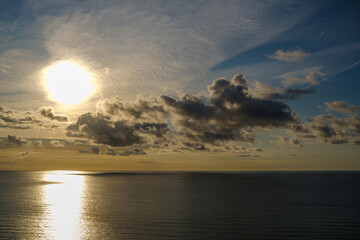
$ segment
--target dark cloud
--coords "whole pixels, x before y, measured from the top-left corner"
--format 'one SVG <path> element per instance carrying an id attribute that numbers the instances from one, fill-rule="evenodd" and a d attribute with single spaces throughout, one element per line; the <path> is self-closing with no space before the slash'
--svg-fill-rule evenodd
<path id="1" fill-rule="evenodd" d="M 248 93 L 247 83 L 243 75 L 236 75 L 232 80 L 220 79 L 215 80 L 208 88 L 210 95 L 210 104 L 205 104 L 200 98 L 193 95 L 185 94 L 177 100 L 167 96 L 160 96 L 166 106 L 170 108 L 170 112 L 176 115 L 175 125 L 181 128 L 178 131 L 181 136 L 197 141 L 212 143 L 219 141 L 234 141 L 255 142 L 255 133 L 252 127 L 263 127 L 267 128 L 278 127 L 282 127 L 286 128 L 288 124 L 297 122 L 295 116 L 288 105 L 278 101 L 255 98 Z"/>
<path id="2" fill-rule="evenodd" d="M 38 155 L 34 152 L 30 151 L 24 151 L 22 152 L 18 152 L 16 153 L 16 157 L 21 159 L 23 158 L 27 158 L 36 156 Z"/>
<path id="3" fill-rule="evenodd" d="M 162 95 L 161 98 L 167 106 L 171 107 L 175 112 L 176 114 L 180 116 L 182 115 L 188 117 L 192 119 L 196 119 L 200 120 L 202 119 L 206 120 L 212 118 L 215 114 L 215 109 L 211 106 L 206 106 L 198 97 L 191 95 L 185 94 L 178 101 L 170 97 Z"/>
<path id="4" fill-rule="evenodd" d="M 168 112 L 165 110 L 163 105 L 159 102 L 157 98 L 152 97 L 147 99 L 140 97 L 136 101 L 132 102 L 124 102 L 119 98 L 117 98 L 113 101 L 105 100 L 107 101 L 101 101 L 98 103 L 98 107 L 102 112 L 103 114 L 113 116 L 118 116 L 122 120 L 142 120 L 148 122 L 160 122 L 168 116 Z"/>
<path id="5" fill-rule="evenodd" d="M 28 143 L 28 141 L 26 141 L 26 140 L 19 137 L 14 136 L 10 135 L 8 135 L 7 142 L 11 144 L 17 145 L 19 146 L 24 145 Z"/>
<path id="6" fill-rule="evenodd" d="M 83 136 L 88 138 L 99 144 L 103 144 L 114 147 L 126 146 L 130 146 L 134 144 L 143 143 L 144 139 L 137 133 L 136 128 L 125 121 L 111 121 L 110 117 L 105 116 L 101 114 L 97 114 L 93 115 L 91 113 L 87 113 L 80 116 L 76 123 L 70 125 L 67 129 L 72 134 L 76 134 L 79 136 Z"/>
<path id="7" fill-rule="evenodd" d="M 69 119 L 66 115 L 62 114 L 56 114 L 53 107 L 49 106 L 44 106 L 40 108 L 39 107 L 38 111 L 41 115 L 52 120 L 55 120 L 61 122 L 68 122 L 69 120 Z"/>
<path id="8" fill-rule="evenodd" d="M 107 155 L 113 156 L 117 155 L 117 151 L 116 153 L 115 150 L 111 148 L 108 148 L 106 152 L 103 153 Z"/>
<path id="9" fill-rule="evenodd" d="M 284 89 L 280 92 L 267 93 L 269 94 L 264 98 L 268 99 L 277 100 L 282 100 L 289 99 L 294 100 L 298 98 L 299 96 L 312 93 L 316 92 L 311 88 L 306 89 L 294 88 L 286 88 L 288 89 Z"/>
<path id="10" fill-rule="evenodd" d="M 69 125 L 67 129 L 67 137 L 87 138 L 92 140 L 96 143 L 106 145 L 112 147 L 126 147 L 135 145 L 152 146 L 160 149 L 164 145 L 169 143 L 167 136 L 170 132 L 167 122 L 168 112 L 164 109 L 164 105 L 157 98 L 152 97 L 148 98 L 139 98 L 133 102 L 124 102 L 119 98 L 99 102 L 97 105 L 98 114 L 93 114 L 89 113 L 81 115 L 78 119 L 76 123 Z M 134 153 L 135 155 L 136 150 L 127 150 L 123 155 Z M 111 149 L 107 152 L 111 153 Z"/>
<path id="11" fill-rule="evenodd" d="M 124 151 L 120 152 L 119 153 L 120 156 L 124 156 L 137 155 L 145 155 L 147 154 L 142 148 L 138 147 L 134 147 L 130 149 L 125 149 Z"/>
<path id="12" fill-rule="evenodd" d="M 190 150 L 203 151 L 209 151 L 209 148 L 206 147 L 205 144 L 203 144 L 195 142 L 183 142 L 183 144 L 185 148 L 189 148 Z"/>
<path id="13" fill-rule="evenodd" d="M 99 154 L 100 150 L 98 147 L 94 146 L 91 147 L 91 152 L 95 154 Z"/>
<path id="14" fill-rule="evenodd" d="M 237 155 L 237 157 L 244 158 L 256 157 L 260 157 L 260 155 L 256 154 L 255 155 L 247 154 L 239 154 L 241 155 Z"/>
<path id="15" fill-rule="evenodd" d="M 136 123 L 133 125 L 136 130 L 140 133 L 145 134 L 150 134 L 160 138 L 164 137 L 169 131 L 169 128 L 167 124 L 165 123 L 150 123 L 144 122 L 146 123 Z"/>
<path id="16" fill-rule="evenodd" d="M 91 146 L 90 149 L 81 149 L 77 151 L 80 153 L 88 153 L 99 154 L 100 152 L 100 148 L 95 146 Z"/>
<path id="17" fill-rule="evenodd" d="M 338 118 L 331 114 L 326 115 L 319 115 L 309 119 L 309 122 L 301 125 L 294 125 L 292 131 L 296 134 L 301 137 L 308 138 L 314 138 L 322 142 L 333 144 L 340 144 L 351 143 L 353 144 L 360 140 L 360 118 L 354 116 L 347 118 Z"/>
<path id="18" fill-rule="evenodd" d="M 355 115 L 359 112 L 360 106 L 352 105 L 345 101 L 335 101 L 333 102 L 325 102 L 327 112 L 328 111 L 334 111 L 342 113 L 346 113 L 350 114 Z"/>
<path id="19" fill-rule="evenodd" d="M 210 101 L 215 105 L 216 118 L 218 122 L 224 122 L 227 124 L 238 126 L 246 126 L 277 127 L 286 126 L 288 123 L 297 121 L 289 106 L 281 102 L 269 100 L 257 99 L 248 94 L 248 90 L 246 81 L 242 75 L 237 75 L 230 81 L 223 79 L 215 80 L 213 84 L 208 87 L 210 94 Z"/>

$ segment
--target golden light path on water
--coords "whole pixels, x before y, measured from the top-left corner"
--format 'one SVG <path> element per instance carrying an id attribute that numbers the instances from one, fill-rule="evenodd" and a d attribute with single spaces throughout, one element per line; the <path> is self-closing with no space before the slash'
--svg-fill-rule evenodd
<path id="1" fill-rule="evenodd" d="M 80 175 L 75 175 L 80 172 L 66 171 L 51 171 L 53 172 L 46 173 L 43 180 L 47 182 L 43 187 L 43 202 L 46 207 L 45 215 L 43 219 L 42 227 L 47 239 L 83 239 L 87 232 L 85 221 L 83 214 L 84 182 L 84 177 Z"/>

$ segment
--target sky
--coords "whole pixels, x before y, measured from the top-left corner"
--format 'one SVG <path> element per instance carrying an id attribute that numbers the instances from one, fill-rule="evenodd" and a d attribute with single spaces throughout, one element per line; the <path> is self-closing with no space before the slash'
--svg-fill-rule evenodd
<path id="1" fill-rule="evenodd" d="M 87 0 L 79 1 L 1 0 L 0 8 L 0 170 L 43 170 L 52 169 L 130 171 L 226 171 L 265 170 L 360 170 L 359 148 L 360 142 L 360 81 L 360 1 L 255 1 L 145 1 Z"/>

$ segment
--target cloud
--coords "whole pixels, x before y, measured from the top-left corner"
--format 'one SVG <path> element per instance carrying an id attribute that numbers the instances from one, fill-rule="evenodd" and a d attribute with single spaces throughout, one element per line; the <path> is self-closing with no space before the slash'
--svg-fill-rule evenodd
<path id="1" fill-rule="evenodd" d="M 6 148 L 17 147 L 30 147 L 41 148 L 45 148 L 44 143 L 43 145 L 43 140 L 35 139 L 27 139 L 12 135 L 9 135 L 5 138 L 1 138 L 0 136 L 0 147 Z M 44 139 L 44 141 L 48 140 L 49 139 Z"/>
<path id="2" fill-rule="evenodd" d="M 306 90 L 273 88 L 259 83 L 255 83 L 255 89 L 261 89 L 263 93 L 254 94 L 254 90 L 248 88 L 247 80 L 240 74 L 234 76 L 230 81 L 223 78 L 217 79 L 208 87 L 209 94 L 202 97 L 190 94 L 184 94 L 178 98 L 162 95 L 158 97 L 140 97 L 135 101 L 129 102 L 118 99 L 100 101 L 97 105 L 97 112 L 83 114 L 78 117 L 77 121 L 67 127 L 67 136 L 86 139 L 98 145 L 91 152 L 122 156 L 146 154 L 145 150 L 156 150 L 162 152 L 204 151 L 213 152 L 230 151 L 236 154 L 248 154 L 252 151 L 257 151 L 257 147 L 253 149 L 231 146 L 231 143 L 241 142 L 256 143 L 256 128 L 267 130 L 278 128 L 286 130 L 291 137 L 281 136 L 277 143 L 281 145 L 304 146 L 299 138 L 312 138 L 327 143 L 349 143 L 356 144 L 359 139 L 360 125 L 359 120 L 356 116 L 346 119 L 338 119 L 331 115 L 325 116 L 316 116 L 306 123 L 302 123 L 288 105 L 281 101 L 285 99 L 294 99 L 300 95 L 312 92 L 312 90 Z"/>
<path id="3" fill-rule="evenodd" d="M 2 107 L 0 107 L 0 128 L 15 129 L 30 129 L 39 124 L 40 123 L 31 112 L 17 111 Z"/>
<path id="4" fill-rule="evenodd" d="M 52 140 L 48 143 L 54 147 L 58 148 L 63 147 L 65 147 L 65 145 L 58 140 Z"/>
<path id="5" fill-rule="evenodd" d="M 67 117 L 64 115 L 58 115 L 53 112 L 47 112 L 45 111 L 42 113 L 35 111 L 25 111 L 15 110 L 3 107 L 0 107 L 0 128 L 11 129 L 29 130 L 34 129 L 52 129 L 60 127 L 62 123 L 58 120 L 65 120 Z M 51 114 L 55 114 L 53 118 L 59 121 L 53 121 L 49 120 Z M 45 118 L 43 114 L 47 113 L 49 117 Z M 52 107 L 48 107 L 49 110 Z"/>
<path id="6" fill-rule="evenodd" d="M 79 116 L 76 122 L 68 126 L 66 134 L 70 137 L 88 138 L 96 143 L 115 148 L 139 146 L 139 148 L 123 150 L 119 155 L 142 154 L 140 148 L 169 149 L 176 151 L 218 151 L 225 142 L 239 141 L 255 143 L 255 132 L 254 127 L 271 128 L 275 127 L 287 128 L 289 123 L 294 124 L 298 121 L 289 106 L 279 101 L 255 98 L 248 93 L 247 82 L 243 75 L 237 75 L 229 81 L 225 79 L 217 79 L 208 87 L 209 99 L 200 98 L 194 95 L 184 94 L 178 100 L 168 96 L 163 95 L 159 97 L 139 98 L 133 102 L 125 102 L 120 99 L 100 101 L 97 107 L 98 112 L 94 114 L 89 113 Z M 108 152 L 115 153 L 109 150 Z"/>
<path id="7" fill-rule="evenodd" d="M 105 151 L 107 152 L 104 152 L 104 154 L 112 156 L 114 156 L 118 154 L 113 148 L 109 148 Z"/>
<path id="8" fill-rule="evenodd" d="M 52 120 L 55 120 L 61 122 L 68 122 L 69 120 L 69 119 L 66 115 L 62 114 L 57 114 L 54 112 L 54 108 L 50 106 L 44 106 L 40 108 L 39 107 L 38 111 L 41 115 Z"/>
<path id="9" fill-rule="evenodd" d="M 131 149 L 127 149 L 119 153 L 120 156 L 124 156 L 137 155 L 144 155 L 148 154 L 141 148 L 139 147 L 134 147 Z"/>
<path id="10" fill-rule="evenodd" d="M 346 113 L 350 114 L 355 115 L 359 112 L 360 106 L 352 105 L 345 101 L 336 101 L 332 102 L 327 102 L 323 103 L 326 105 L 326 111 L 334 111 L 342 113 Z"/>
<path id="11" fill-rule="evenodd" d="M 17 137 L 16 136 L 8 135 L 7 142 L 11 144 L 17 145 L 19 146 L 24 145 L 28 143 L 29 142 L 24 139 Z"/>
<path id="12" fill-rule="evenodd" d="M 94 114 L 88 113 L 80 116 L 75 124 L 71 124 L 68 128 L 69 133 L 80 133 L 84 135 L 83 136 L 95 141 L 95 143 L 108 145 L 114 147 L 126 146 L 130 146 L 134 144 L 141 143 L 145 140 L 137 133 L 135 126 L 130 125 L 125 121 L 118 121 L 114 122 L 108 117 L 101 114 Z"/>
<path id="13" fill-rule="evenodd" d="M 272 54 L 266 56 L 269 57 L 269 58 L 281 61 L 293 62 L 300 61 L 307 57 L 311 55 L 311 54 L 306 52 L 301 49 L 296 50 L 292 51 L 291 50 L 287 51 L 281 50 L 282 49 L 278 50 Z"/>
<path id="14" fill-rule="evenodd" d="M 321 142 L 332 144 L 357 144 L 360 140 L 360 117 L 352 116 L 348 118 L 338 118 L 330 114 L 327 115 L 318 115 L 310 119 L 307 123 L 300 125 L 293 125 L 291 131 L 300 137 L 307 138 L 314 138 Z"/>
<path id="15" fill-rule="evenodd" d="M 121 120 L 128 120 L 140 122 L 143 121 L 155 123 L 163 122 L 163 119 L 169 116 L 168 112 L 165 110 L 163 105 L 159 102 L 158 98 L 150 97 L 146 99 L 142 97 L 138 97 L 136 101 L 132 102 L 123 102 L 120 98 L 116 98 L 112 101 L 107 100 L 99 101 L 97 104 L 97 110 L 101 113 L 106 114 L 112 116 L 116 116 L 116 119 Z"/>
<path id="16" fill-rule="evenodd" d="M 111 100 L 100 101 L 97 105 L 97 113 L 93 114 L 89 113 L 81 115 L 77 120 L 77 122 L 70 125 L 67 129 L 67 136 L 71 137 L 86 138 L 90 139 L 96 143 L 106 145 L 113 147 L 122 147 L 131 146 L 135 144 L 149 144 L 159 146 L 168 141 L 166 137 L 170 131 L 167 121 L 169 114 L 164 108 L 164 106 L 158 98 L 151 97 L 147 98 L 139 97 L 136 101 L 130 102 L 125 102 L 118 98 Z"/>
<path id="17" fill-rule="evenodd" d="M 243 75 L 239 74 L 229 81 L 223 78 L 215 80 L 208 88 L 210 95 L 210 105 L 205 104 L 201 99 L 193 95 L 184 94 L 178 101 L 168 96 L 161 96 L 161 98 L 170 109 L 171 112 L 176 116 L 176 120 L 175 124 L 180 128 L 180 134 L 195 141 L 207 142 L 212 143 L 219 141 L 236 141 L 255 142 L 255 133 L 252 127 L 266 127 L 264 128 L 282 127 L 286 128 L 287 124 L 298 121 L 288 105 L 278 101 L 255 98 L 248 93 L 247 83 Z"/>
<path id="18" fill-rule="evenodd" d="M 255 155 L 247 154 L 241 154 L 236 156 L 242 158 L 253 157 L 260 157 L 260 155 L 256 154 Z"/>
<path id="19" fill-rule="evenodd" d="M 91 147 L 91 152 L 95 154 L 99 154 L 100 150 L 98 147 L 94 146 Z"/>
<path id="20" fill-rule="evenodd" d="M 303 69 L 286 73 L 279 76 L 279 78 L 283 78 L 282 83 L 286 87 L 297 84 L 301 85 L 305 84 L 309 84 L 313 85 L 317 84 L 318 80 L 325 76 L 326 75 L 319 70 L 323 67 L 315 67 L 305 68 Z"/>
<path id="21" fill-rule="evenodd" d="M 100 148 L 99 148 L 95 146 L 91 146 L 89 150 L 85 149 L 81 149 L 77 151 L 80 153 L 88 153 L 99 154 L 100 152 Z"/>
<path id="22" fill-rule="evenodd" d="M 258 98 L 262 99 L 277 100 L 284 100 L 289 99 L 294 100 L 303 95 L 314 93 L 316 91 L 312 88 L 303 89 L 297 88 L 285 88 L 273 87 L 266 85 L 263 84 L 257 81 L 256 81 L 254 85 L 254 89 L 251 89 L 250 92 L 252 96 Z"/>
<path id="23" fill-rule="evenodd" d="M 33 157 L 37 156 L 37 153 L 30 151 L 24 151 L 22 152 L 16 152 L 16 157 L 21 159 L 26 158 Z"/>
<path id="24" fill-rule="evenodd" d="M 274 143 L 276 143 L 280 146 L 295 146 L 302 147 L 304 146 L 297 137 L 294 136 L 290 138 L 284 136 L 280 136 L 278 140 Z"/>
<path id="25" fill-rule="evenodd" d="M 42 141 L 40 140 L 34 140 L 36 141 L 32 141 L 32 144 L 36 147 L 41 148 L 45 148 Z"/>

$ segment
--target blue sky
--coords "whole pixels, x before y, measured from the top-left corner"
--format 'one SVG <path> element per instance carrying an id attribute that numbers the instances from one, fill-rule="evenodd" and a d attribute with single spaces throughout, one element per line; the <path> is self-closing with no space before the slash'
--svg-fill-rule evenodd
<path id="1" fill-rule="evenodd" d="M 95 148 L 103 155 L 115 155 L 122 158 L 135 155 L 150 159 L 151 154 L 189 152 L 208 155 L 216 159 L 218 153 L 227 154 L 235 159 L 253 158 L 259 162 L 274 158 L 274 151 L 282 152 L 286 146 L 293 152 L 283 155 L 300 155 L 306 151 L 306 157 L 317 149 L 337 149 L 327 151 L 347 152 L 348 165 L 335 164 L 333 168 L 360 168 L 353 156 L 358 152 L 359 136 L 358 110 L 360 103 L 359 92 L 360 50 L 360 3 L 356 1 L 148 1 L 55 1 L 15 1 L 5 0 L 0 2 L 0 104 L 3 108 L 0 123 L 0 135 L 3 147 L 8 153 L 27 152 L 40 152 L 28 155 L 32 159 L 41 158 L 41 151 L 66 149 L 80 154 Z M 79 104 L 66 105 L 52 99 L 44 79 L 44 71 L 60 61 L 68 61 L 78 64 L 91 73 L 94 78 L 96 90 Z M 102 119 L 104 124 L 110 124 L 115 129 L 116 122 L 129 120 L 136 130 L 131 139 L 114 137 L 118 145 L 100 140 L 94 131 L 80 133 L 85 125 L 90 128 L 90 122 L 82 123 L 79 119 L 92 121 L 87 112 L 100 122 L 98 114 L 109 115 L 110 120 Z M 249 104 L 248 108 L 268 106 L 283 108 L 272 111 L 290 111 L 293 117 L 287 122 L 279 122 L 271 115 L 240 112 Z M 160 133 L 139 132 L 138 124 L 156 124 L 170 128 L 166 138 L 154 140 L 152 134 L 159 138 Z M 216 105 L 216 88 L 214 79 L 226 78 L 230 84 L 222 96 L 227 102 L 224 106 Z M 46 150 L 41 150 L 32 143 L 14 145 L 9 135 L 28 141 L 44 141 Z M 222 114 L 239 122 L 224 122 L 217 114 Z M 289 124 L 297 124 L 304 128 L 303 132 L 295 131 Z M 247 86 L 240 80 L 231 80 L 236 74 L 242 74 Z M 121 111 L 116 113 L 109 111 L 109 106 L 121 106 Z M 22 120 L 26 114 L 37 120 L 30 123 Z M 164 140 L 169 141 L 171 135 L 172 146 L 165 149 Z M 191 113 L 195 109 L 206 114 L 200 117 Z M 70 125 L 80 125 L 80 130 L 72 131 Z M 318 150 L 317 154 L 325 158 L 325 150 Z M 141 110 L 140 118 L 136 115 L 125 115 Z M 208 130 L 198 130 L 200 125 L 206 126 Z M 76 88 L 74 83 L 63 88 Z M 22 166 L 14 158 L 15 166 Z M 209 110 L 217 113 L 207 115 Z M 149 105 L 144 111 L 144 102 Z M 238 97 L 244 93 L 244 100 Z M 86 141 L 82 146 L 77 142 Z M 190 121 L 193 126 L 184 124 Z M 314 133 L 311 137 L 306 131 Z M 161 129 L 152 125 L 157 131 Z"/>

